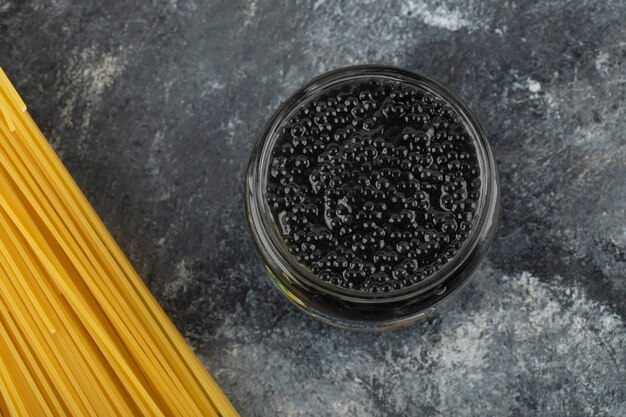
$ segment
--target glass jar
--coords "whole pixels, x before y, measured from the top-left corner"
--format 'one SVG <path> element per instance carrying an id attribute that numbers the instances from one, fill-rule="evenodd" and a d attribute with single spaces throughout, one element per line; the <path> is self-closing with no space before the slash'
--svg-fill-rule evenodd
<path id="1" fill-rule="evenodd" d="M 274 113 L 262 131 L 254 148 L 249 164 L 246 182 L 246 207 L 248 223 L 256 245 L 264 261 L 268 276 L 278 289 L 300 308 L 315 318 L 336 326 L 358 330 L 382 330 L 411 324 L 429 316 L 442 301 L 448 299 L 466 284 L 485 254 L 495 234 L 499 209 L 500 191 L 496 164 L 483 130 L 464 104 L 444 86 L 425 76 L 399 68 L 375 65 L 363 65 L 338 69 L 324 74 L 312 80 L 287 99 Z M 471 229 L 453 258 L 422 280 L 399 290 L 375 293 L 337 286 L 325 281 L 296 259 L 285 243 L 279 226 L 265 198 L 273 152 L 282 130 L 297 111 L 314 97 L 319 97 L 336 86 L 360 80 L 378 80 L 396 82 L 403 86 L 409 86 L 419 92 L 433 96 L 452 108 L 458 117 L 475 148 L 476 158 L 479 169 L 480 187 Z"/>

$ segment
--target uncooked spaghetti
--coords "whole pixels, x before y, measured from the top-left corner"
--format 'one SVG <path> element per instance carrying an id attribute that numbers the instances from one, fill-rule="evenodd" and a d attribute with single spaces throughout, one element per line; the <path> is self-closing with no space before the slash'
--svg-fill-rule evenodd
<path id="1" fill-rule="evenodd" d="M 0 68 L 0 340 L 0 416 L 224 416 L 238 416 L 235 410 L 162 310 L 113 239 L 27 112 L 26 107 L 2 70 Z"/>

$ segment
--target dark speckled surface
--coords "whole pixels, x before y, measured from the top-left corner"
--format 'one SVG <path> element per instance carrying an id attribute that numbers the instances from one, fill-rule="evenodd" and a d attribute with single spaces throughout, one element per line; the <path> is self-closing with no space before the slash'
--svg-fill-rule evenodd
<path id="1" fill-rule="evenodd" d="M 38 123 L 145 281 L 243 416 L 505 416 L 626 416 L 626 4 L 622 1 L 458 1 L 418 0 L 398 2 L 184 1 L 154 2 L 0 1 L 0 63 L 15 83 Z M 486 261 L 457 301 L 423 324 L 386 334 L 356 334 L 330 328 L 303 315 L 273 290 L 264 274 L 246 227 L 243 206 L 243 181 L 248 157 L 258 132 L 275 107 L 301 84 L 329 69 L 356 63 L 389 63 L 430 74 L 460 95 L 483 123 L 500 165 L 503 207 L 500 230 Z"/>

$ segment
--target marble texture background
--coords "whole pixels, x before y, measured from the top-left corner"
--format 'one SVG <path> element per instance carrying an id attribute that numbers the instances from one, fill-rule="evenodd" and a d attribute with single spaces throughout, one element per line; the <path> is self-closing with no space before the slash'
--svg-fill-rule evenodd
<path id="1" fill-rule="evenodd" d="M 509 0 L 303 1 L 226 0 L 204 1 L 0 1 L 0 63 L 15 83 L 38 123 L 147 284 L 243 416 L 626 416 L 626 4 L 622 1 Z M 256 255 L 244 218 L 243 183 L 248 157 L 259 130 L 278 104 L 303 83 L 326 70 L 357 63 L 393 64 L 430 74 L 459 94 L 482 121 L 500 165 L 503 207 L 500 230 L 485 262 L 455 303 L 421 325 L 385 334 L 356 334 L 328 327 L 298 312 L 270 286 Z"/>

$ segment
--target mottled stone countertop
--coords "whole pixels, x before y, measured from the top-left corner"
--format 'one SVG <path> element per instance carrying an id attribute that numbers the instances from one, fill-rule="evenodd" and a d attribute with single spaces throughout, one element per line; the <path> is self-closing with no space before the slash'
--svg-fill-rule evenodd
<path id="1" fill-rule="evenodd" d="M 364 2 L 239 0 L 143 2 L 58 0 L 0 1 L 0 64 L 14 81 L 38 123 L 147 284 L 243 416 L 626 416 L 626 5 L 625 1 L 429 0 Z M 248 157 L 260 129 L 277 105 L 303 83 L 326 70 L 357 63 L 387 63 L 430 74 L 458 93 L 481 120 L 499 162 L 503 203 L 500 229 L 485 262 L 456 302 L 422 324 L 385 334 L 351 333 L 326 326 L 302 314 L 272 288 L 255 253 L 244 217 L 243 184 Z"/>

